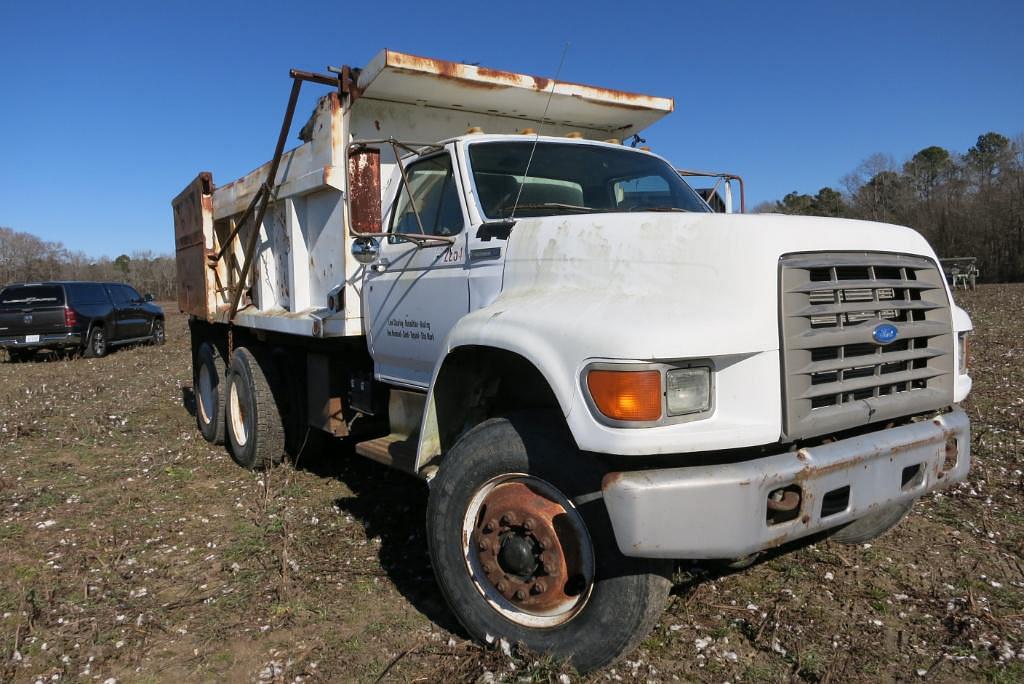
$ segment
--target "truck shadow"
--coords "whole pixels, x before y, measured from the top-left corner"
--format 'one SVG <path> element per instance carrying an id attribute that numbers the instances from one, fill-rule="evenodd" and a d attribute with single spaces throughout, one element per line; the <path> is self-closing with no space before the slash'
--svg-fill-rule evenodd
<path id="1" fill-rule="evenodd" d="M 422 614 L 439 627 L 463 638 L 470 638 L 447 606 L 434 577 L 429 558 L 424 527 L 425 523 L 428 489 L 421 481 L 356 455 L 349 444 L 339 440 L 326 448 L 306 450 L 294 464 L 294 468 L 325 478 L 339 480 L 352 494 L 338 497 L 333 502 L 338 509 L 349 514 L 363 525 L 367 539 L 380 538 L 378 557 L 381 566 L 397 590 Z M 824 540 L 828 535 L 823 533 L 790 542 L 762 553 L 744 562 L 719 560 L 677 561 L 671 595 L 684 600 L 704 584 L 740 572 Z"/>
<path id="2" fill-rule="evenodd" d="M 337 480 L 347 487 L 351 494 L 338 497 L 333 502 L 338 509 L 349 514 L 362 525 L 368 539 L 380 538 L 378 556 L 380 565 L 396 588 L 409 603 L 437 626 L 464 638 L 470 638 L 447 606 L 434 577 L 427 549 L 425 526 L 428 489 L 423 482 L 356 455 L 350 445 L 338 440 L 325 449 L 310 449 L 295 462 L 296 468 L 318 476 Z"/>

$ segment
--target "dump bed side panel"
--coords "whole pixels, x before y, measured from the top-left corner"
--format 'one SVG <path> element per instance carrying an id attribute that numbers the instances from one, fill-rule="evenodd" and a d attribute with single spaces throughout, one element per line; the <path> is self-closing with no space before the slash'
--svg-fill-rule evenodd
<path id="1" fill-rule="evenodd" d="M 172 201 L 174 218 L 178 303 L 180 311 L 208 320 L 212 320 L 214 287 L 207 257 L 212 251 L 213 228 L 212 175 L 208 172 L 202 172 Z"/>

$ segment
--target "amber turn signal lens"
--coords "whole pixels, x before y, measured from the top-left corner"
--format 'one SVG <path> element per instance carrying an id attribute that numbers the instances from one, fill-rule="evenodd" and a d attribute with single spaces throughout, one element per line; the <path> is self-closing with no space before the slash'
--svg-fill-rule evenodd
<path id="1" fill-rule="evenodd" d="M 655 421 L 661 419 L 661 375 L 659 371 L 629 371 L 593 370 L 588 373 L 587 386 L 595 404 L 602 414 L 614 420 L 627 421 Z"/>

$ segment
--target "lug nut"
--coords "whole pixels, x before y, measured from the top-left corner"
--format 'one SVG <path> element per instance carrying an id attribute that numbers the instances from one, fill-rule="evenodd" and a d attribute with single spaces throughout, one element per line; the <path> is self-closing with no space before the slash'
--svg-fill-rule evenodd
<path id="1" fill-rule="evenodd" d="M 528 518 L 524 521 L 523 526 L 526 531 L 532 531 L 535 526 L 535 522 L 532 518 Z"/>
<path id="2" fill-rule="evenodd" d="M 498 582 L 497 587 L 498 591 L 503 594 L 507 594 L 508 590 L 508 584 L 503 580 Z"/>
<path id="3" fill-rule="evenodd" d="M 547 589 L 546 584 L 542 581 L 536 581 L 531 588 L 531 592 L 535 594 L 539 594 L 544 593 Z"/>
<path id="4" fill-rule="evenodd" d="M 480 540 L 478 544 L 478 547 L 479 551 L 486 551 L 488 550 L 490 545 L 489 544 L 487 540 Z"/>
<path id="5" fill-rule="evenodd" d="M 490 574 L 494 572 L 495 571 L 495 567 L 493 563 L 488 562 L 483 564 L 483 566 L 485 573 Z"/>
<path id="6" fill-rule="evenodd" d="M 501 517 L 502 524 L 507 525 L 514 525 L 517 521 L 517 517 L 514 512 L 508 512 Z"/>
<path id="7" fill-rule="evenodd" d="M 520 601 L 524 600 L 526 595 L 525 594 L 521 589 L 515 591 L 514 596 L 516 600 Z"/>
<path id="8" fill-rule="evenodd" d="M 553 575 L 556 569 L 553 563 L 544 563 L 543 566 L 544 572 L 549 575 Z"/>
<path id="9" fill-rule="evenodd" d="M 549 548 L 551 544 L 551 539 L 545 537 L 538 540 L 538 544 L 539 548 L 543 550 Z"/>

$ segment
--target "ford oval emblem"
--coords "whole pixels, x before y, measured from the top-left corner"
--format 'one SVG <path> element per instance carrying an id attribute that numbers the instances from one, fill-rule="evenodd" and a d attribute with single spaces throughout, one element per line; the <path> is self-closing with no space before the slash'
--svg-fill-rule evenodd
<path id="1" fill-rule="evenodd" d="M 872 333 L 872 337 L 876 343 L 883 345 L 888 344 L 895 340 L 898 334 L 898 328 L 891 324 L 885 323 L 875 327 Z"/>

